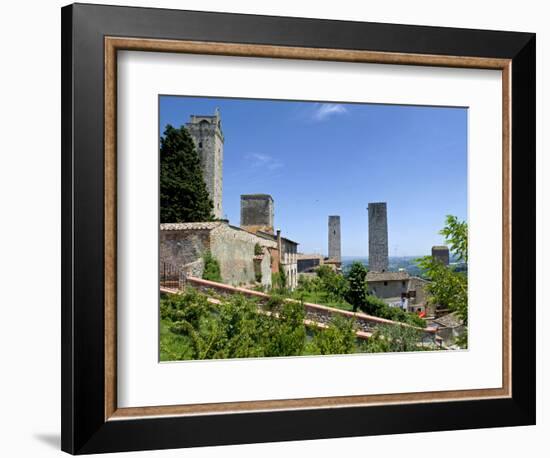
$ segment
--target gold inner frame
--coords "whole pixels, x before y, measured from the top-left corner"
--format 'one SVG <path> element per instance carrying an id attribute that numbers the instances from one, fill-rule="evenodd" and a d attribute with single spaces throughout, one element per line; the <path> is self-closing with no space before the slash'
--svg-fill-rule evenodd
<path id="1" fill-rule="evenodd" d="M 105 308 L 105 421 L 156 416 L 171 416 L 217 414 L 244 412 L 325 408 L 447 401 L 453 401 L 511 397 L 511 230 L 511 60 L 507 59 L 412 54 L 349 50 L 187 41 L 112 37 L 104 37 L 104 72 L 104 166 L 105 264 L 104 268 Z M 502 297 L 503 317 L 502 340 L 502 376 L 503 384 L 501 388 L 407 393 L 399 394 L 362 395 L 255 401 L 118 408 L 117 399 L 116 273 L 117 222 L 117 147 L 116 142 L 117 124 L 117 50 L 196 54 L 329 61 L 489 69 L 500 70 L 502 74 L 502 221 L 503 234 Z"/>

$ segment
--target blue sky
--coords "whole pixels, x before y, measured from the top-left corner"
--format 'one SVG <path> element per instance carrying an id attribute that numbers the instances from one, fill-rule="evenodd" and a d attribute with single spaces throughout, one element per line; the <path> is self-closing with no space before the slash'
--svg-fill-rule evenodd
<path id="1" fill-rule="evenodd" d="M 167 123 L 177 127 L 187 122 L 191 114 L 212 115 L 217 106 L 221 111 L 222 127 L 225 138 L 223 176 L 223 210 L 230 223 L 239 226 L 241 193 L 271 193 L 275 203 L 275 225 L 287 237 L 300 243 L 299 252 L 326 253 L 328 215 L 341 215 L 342 251 L 343 256 L 368 256 L 368 228 L 367 207 L 369 202 L 387 202 L 390 256 L 412 256 L 428 254 L 432 246 L 444 242 L 438 232 L 444 224 L 445 215 L 452 214 L 462 219 L 467 218 L 467 109 L 461 108 L 258 100 L 168 96 L 160 96 L 160 123 L 161 135 Z"/>

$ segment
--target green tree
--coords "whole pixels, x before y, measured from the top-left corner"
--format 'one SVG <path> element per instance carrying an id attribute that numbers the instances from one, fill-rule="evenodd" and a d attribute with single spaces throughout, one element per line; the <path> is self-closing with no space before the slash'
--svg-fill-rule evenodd
<path id="1" fill-rule="evenodd" d="M 456 311 L 460 318 L 467 324 L 468 318 L 468 280 L 466 272 L 458 271 L 454 270 L 451 266 L 445 266 L 429 255 L 418 260 L 418 264 L 424 271 L 426 276 L 430 281 L 426 287 L 429 294 L 428 300 L 432 304 L 446 306 L 452 311 Z M 467 262 L 468 256 L 467 223 L 463 221 L 459 221 L 455 216 L 448 215 L 446 219 L 446 224 L 440 233 L 444 236 L 446 241 L 450 246 L 450 250 L 458 261 Z"/>
<path id="2" fill-rule="evenodd" d="M 216 282 L 222 282 L 220 267 L 218 261 L 213 256 L 210 251 L 206 251 L 203 255 L 204 267 L 202 278 L 208 280 Z"/>
<path id="3" fill-rule="evenodd" d="M 262 333 L 262 343 L 264 356 L 270 357 L 279 356 L 297 356 L 302 354 L 305 347 L 306 339 L 306 331 L 304 323 L 305 311 L 303 303 L 292 301 L 285 301 L 273 311 L 278 314 L 278 318 L 274 319 L 270 317 L 261 321 Z"/>
<path id="4" fill-rule="evenodd" d="M 418 344 L 421 340 L 421 331 L 412 327 L 400 325 L 383 325 L 377 327 L 373 334 L 361 348 L 365 352 L 371 353 L 384 352 L 403 352 L 421 350 Z"/>
<path id="5" fill-rule="evenodd" d="M 210 199 L 203 176 L 200 160 L 191 137 L 184 126 L 177 129 L 168 124 L 161 139 L 160 154 L 160 218 L 163 223 L 208 221 L 213 219 L 213 205 Z"/>
<path id="6" fill-rule="evenodd" d="M 348 283 L 345 277 L 338 273 L 328 265 L 322 265 L 316 269 L 316 272 L 321 284 L 320 287 L 326 294 L 329 301 L 337 301 L 344 300 L 348 289 Z"/>
<path id="7" fill-rule="evenodd" d="M 456 216 L 448 215 L 447 214 L 445 227 L 439 233 L 444 236 L 446 241 L 450 246 L 450 251 L 454 254 L 458 261 L 468 262 L 468 227 L 466 221 L 459 221 Z"/>
<path id="8" fill-rule="evenodd" d="M 318 354 L 324 355 L 335 354 L 347 354 L 355 352 L 356 348 L 356 338 L 354 322 L 350 319 L 338 316 L 335 316 L 331 321 L 327 329 L 317 330 L 314 335 L 312 343 L 313 351 Z"/>
<path id="9" fill-rule="evenodd" d="M 352 305 L 354 313 L 359 308 L 363 307 L 367 300 L 368 290 L 366 278 L 367 274 L 367 269 L 361 262 L 355 261 L 350 267 L 346 275 L 348 286 L 346 293 L 346 300 Z"/>

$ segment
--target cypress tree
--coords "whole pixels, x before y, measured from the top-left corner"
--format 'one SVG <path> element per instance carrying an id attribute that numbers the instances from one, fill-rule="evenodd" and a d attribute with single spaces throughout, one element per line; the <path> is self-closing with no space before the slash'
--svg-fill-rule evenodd
<path id="1" fill-rule="evenodd" d="M 213 219 L 213 204 L 209 196 L 204 179 L 199 157 L 192 139 L 184 126 L 177 129 L 168 124 L 161 139 L 160 154 L 160 218 L 162 223 L 209 221 Z"/>

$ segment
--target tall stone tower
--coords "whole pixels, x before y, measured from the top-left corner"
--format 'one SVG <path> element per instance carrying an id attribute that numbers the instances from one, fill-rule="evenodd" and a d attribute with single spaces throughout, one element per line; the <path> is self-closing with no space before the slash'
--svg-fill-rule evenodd
<path id="1" fill-rule="evenodd" d="M 368 203 L 369 235 L 369 270 L 376 272 L 383 272 L 388 270 L 388 237 L 387 214 L 387 206 L 385 202 L 379 203 Z"/>
<path id="2" fill-rule="evenodd" d="M 432 257 L 437 261 L 443 264 L 444 266 L 448 266 L 449 264 L 450 257 L 449 252 L 449 248 L 446 246 L 433 246 L 432 249 Z"/>
<path id="3" fill-rule="evenodd" d="M 340 216 L 333 215 L 328 217 L 328 257 L 337 261 L 341 261 L 341 239 L 340 220 Z"/>
<path id="4" fill-rule="evenodd" d="M 271 196 L 267 194 L 250 194 L 246 195 L 241 195 L 241 219 L 240 223 L 241 227 L 251 232 L 263 231 L 272 234 L 274 233 L 274 202 Z"/>
<path id="5" fill-rule="evenodd" d="M 224 138 L 221 127 L 221 120 L 219 111 L 217 108 L 214 116 L 192 115 L 190 121 L 185 125 L 194 142 L 202 165 L 204 180 L 214 207 L 213 212 L 215 217 L 220 219 L 223 217 L 222 200 L 223 170 L 223 156 Z"/>

